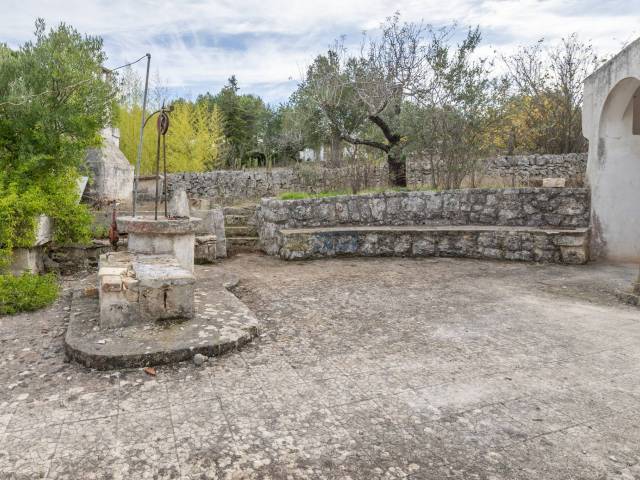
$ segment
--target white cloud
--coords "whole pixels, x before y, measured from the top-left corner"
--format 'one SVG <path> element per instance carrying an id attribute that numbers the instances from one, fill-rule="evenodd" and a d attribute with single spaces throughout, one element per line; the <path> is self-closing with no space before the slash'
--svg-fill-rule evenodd
<path id="1" fill-rule="evenodd" d="M 615 53 L 623 42 L 627 42 L 640 35 L 640 0 L 545 0 L 399 0 L 392 5 L 384 0 L 324 0 L 320 2 L 304 0 L 186 0 L 182 1 L 120 0 L 85 1 L 75 0 L 44 1 L 22 0 L 17 9 L 13 0 L 0 0 L 0 40 L 14 46 L 30 38 L 35 17 L 43 17 L 50 25 L 64 21 L 87 33 L 103 36 L 111 67 L 136 58 L 149 51 L 153 58 L 153 71 L 157 69 L 170 87 L 196 95 L 205 90 L 217 90 L 231 74 L 236 74 L 244 91 L 256 91 L 272 101 L 284 99 L 293 87 L 290 78 L 298 79 L 307 64 L 339 35 L 346 34 L 351 41 L 358 42 L 361 31 L 374 29 L 396 9 L 408 20 L 420 20 L 437 25 L 455 21 L 462 26 L 479 24 L 485 35 L 483 52 L 512 50 L 518 44 L 530 43 L 542 37 L 552 41 L 576 31 L 584 39 L 592 39 L 595 47 L 603 54 Z"/>

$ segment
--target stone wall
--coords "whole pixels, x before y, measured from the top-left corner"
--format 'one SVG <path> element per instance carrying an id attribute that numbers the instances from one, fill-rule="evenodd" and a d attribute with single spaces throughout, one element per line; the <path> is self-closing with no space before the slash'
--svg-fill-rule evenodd
<path id="1" fill-rule="evenodd" d="M 362 182 L 368 187 L 387 186 L 387 166 L 371 167 L 368 172 L 357 172 L 349 168 L 334 169 L 314 164 L 309 164 L 293 168 L 253 169 L 249 170 L 222 170 L 199 173 L 178 173 L 168 175 L 168 189 L 170 193 L 178 189 L 185 189 L 190 198 L 208 198 L 219 204 L 231 204 L 243 200 L 274 196 L 284 192 L 298 191 L 307 192 L 318 192 L 330 190 L 349 189 L 354 175 L 362 176 Z"/>
<path id="2" fill-rule="evenodd" d="M 588 259 L 588 245 L 589 233 L 587 228 L 567 229 L 553 229 L 534 227 L 495 226 L 422 226 L 324 227 L 306 229 L 280 230 L 278 256 L 286 260 L 294 260 L 343 256 L 399 256 L 428 257 L 437 256 L 527 261 L 572 264 L 584 264 Z"/>
<path id="3" fill-rule="evenodd" d="M 221 204 L 230 204 L 247 199 L 256 199 L 273 196 L 289 191 L 315 192 L 350 189 L 354 178 L 358 178 L 358 184 L 365 187 L 387 186 L 388 171 L 385 163 L 365 168 L 361 167 L 328 168 L 320 163 L 311 163 L 289 168 L 258 169 L 244 170 L 223 170 L 199 173 L 181 173 L 169 174 L 168 185 L 169 192 L 182 188 L 186 190 L 190 198 L 209 198 Z M 487 160 L 485 176 L 494 177 L 515 178 L 518 182 L 549 177 L 578 178 L 582 176 L 586 168 L 586 154 L 568 154 L 566 155 L 534 155 L 491 158 Z M 407 180 L 409 185 L 430 185 L 432 180 L 429 163 L 420 159 L 408 159 L 407 164 Z M 149 198 L 153 198 L 152 191 L 155 187 L 155 181 L 147 180 L 149 192 L 145 191 L 145 180 L 140 183 L 139 190 Z"/>
<path id="4" fill-rule="evenodd" d="M 516 184 L 528 184 L 533 181 L 545 178 L 564 178 L 570 180 L 570 184 L 581 185 L 586 171 L 587 159 L 587 153 L 572 153 L 559 155 L 525 155 L 503 156 L 485 159 L 480 163 L 484 166 L 475 180 L 481 184 L 484 178 L 504 178 Z M 409 159 L 407 163 L 407 179 L 409 185 L 431 185 L 431 167 L 427 161 L 418 159 Z M 492 183 L 490 179 L 488 183 Z"/>
<path id="5" fill-rule="evenodd" d="M 296 200 L 262 199 L 257 216 L 258 229 L 262 248 L 266 253 L 276 254 L 278 250 L 278 231 L 284 229 L 325 226 L 354 225 L 488 225 L 570 228 L 589 226 L 589 193 L 587 189 L 522 188 L 518 189 L 474 189 L 441 191 L 389 192 L 385 193 Z"/>
<path id="6" fill-rule="evenodd" d="M 100 255 L 114 250 L 108 239 L 95 239 L 88 245 L 69 245 L 63 246 L 52 244 L 46 249 L 44 261 L 45 270 L 67 275 L 73 274 L 79 272 L 91 271 L 97 269 Z M 121 238 L 119 244 L 119 250 L 126 250 L 127 246 L 127 242 L 126 238 Z"/>
<path id="7" fill-rule="evenodd" d="M 572 154 L 554 155 L 522 155 L 498 157 L 491 159 L 487 162 L 486 175 L 493 176 L 510 177 L 514 176 L 519 179 L 553 177 L 558 177 L 570 179 L 584 176 L 586 171 L 587 159 L 587 153 L 570 153 Z"/>

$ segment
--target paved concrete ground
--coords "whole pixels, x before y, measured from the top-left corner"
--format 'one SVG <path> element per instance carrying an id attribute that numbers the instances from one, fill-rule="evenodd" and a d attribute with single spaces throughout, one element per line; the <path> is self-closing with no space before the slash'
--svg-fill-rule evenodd
<path id="1" fill-rule="evenodd" d="M 613 289 L 632 280 L 632 268 L 597 266 L 572 267 L 448 259 L 345 259 L 291 264 L 251 254 L 223 262 L 219 268 L 239 274 L 242 283 L 236 292 L 262 321 L 263 337 L 242 351 L 213 360 L 200 369 L 190 364 L 159 368 L 155 379 L 138 370 L 107 373 L 90 371 L 63 361 L 64 302 L 39 313 L 0 318 L 0 478 L 260 478 L 571 479 L 640 478 L 640 310 L 616 302 Z M 88 280 L 74 279 L 67 286 L 84 284 Z"/>

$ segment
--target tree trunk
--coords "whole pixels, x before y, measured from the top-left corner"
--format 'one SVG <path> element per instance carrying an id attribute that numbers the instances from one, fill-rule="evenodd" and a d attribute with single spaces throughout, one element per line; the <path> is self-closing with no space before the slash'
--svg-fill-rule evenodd
<path id="1" fill-rule="evenodd" d="M 331 166 L 337 167 L 341 166 L 342 154 L 341 141 L 341 137 L 339 133 L 333 132 L 331 136 Z"/>
<path id="2" fill-rule="evenodd" d="M 389 174 L 389 182 L 391 186 L 400 187 L 407 187 L 406 168 L 406 162 L 403 160 L 401 155 L 392 148 L 388 153 L 388 158 L 387 158 Z"/>

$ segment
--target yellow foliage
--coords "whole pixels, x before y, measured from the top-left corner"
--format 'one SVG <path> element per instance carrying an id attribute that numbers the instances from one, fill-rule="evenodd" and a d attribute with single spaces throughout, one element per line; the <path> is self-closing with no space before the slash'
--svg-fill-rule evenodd
<path id="1" fill-rule="evenodd" d="M 217 106 L 210 111 L 203 105 L 196 106 L 187 102 L 179 102 L 174 105 L 173 111 L 169 114 L 170 122 L 170 127 L 166 137 L 167 159 L 167 171 L 172 172 L 197 172 L 212 168 L 218 164 L 219 148 L 223 140 L 223 131 L 222 118 Z M 138 105 L 131 108 L 120 107 L 118 122 L 120 133 L 120 148 L 131 163 L 135 165 L 141 118 L 141 110 Z M 141 164 L 141 174 L 150 174 L 155 173 L 157 141 L 157 131 L 155 117 L 145 126 Z"/>
<path id="2" fill-rule="evenodd" d="M 553 137 L 554 124 L 553 113 L 557 108 L 552 98 L 546 95 L 540 95 L 536 97 L 526 96 L 512 97 L 502 106 L 502 110 L 493 112 L 495 120 L 484 134 L 484 142 L 489 145 L 493 145 L 498 151 L 504 152 L 512 150 L 516 153 L 544 152 L 548 139 Z"/>

